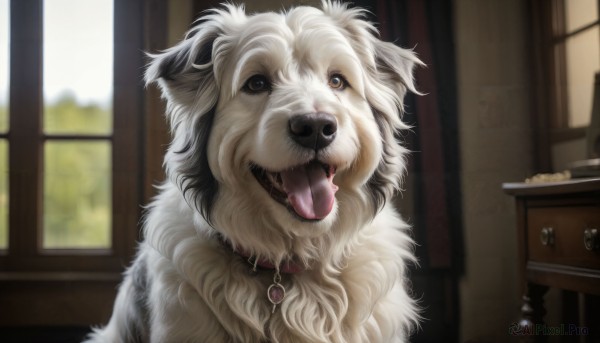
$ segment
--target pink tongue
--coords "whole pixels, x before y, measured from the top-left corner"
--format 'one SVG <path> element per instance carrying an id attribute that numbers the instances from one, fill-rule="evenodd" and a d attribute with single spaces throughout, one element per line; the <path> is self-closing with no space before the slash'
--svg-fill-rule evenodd
<path id="1" fill-rule="evenodd" d="M 316 162 L 312 162 L 306 165 L 295 167 L 294 168 L 280 173 L 283 181 L 283 187 L 288 196 L 288 200 L 298 215 L 306 219 L 323 219 L 331 212 L 334 202 L 334 195 L 338 188 L 333 182 L 333 172 L 328 178 L 322 165 Z"/>

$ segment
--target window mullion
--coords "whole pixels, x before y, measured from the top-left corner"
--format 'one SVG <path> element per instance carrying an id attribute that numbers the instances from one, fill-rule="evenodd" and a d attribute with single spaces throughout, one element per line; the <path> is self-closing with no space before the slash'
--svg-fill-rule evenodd
<path id="1" fill-rule="evenodd" d="M 143 90 L 140 86 L 143 79 L 143 25 L 144 1 L 114 1 L 115 11 L 114 23 L 115 27 L 114 34 L 114 94 L 113 107 L 114 115 L 113 142 L 113 249 L 117 255 L 129 259 L 134 255 L 135 249 L 133 244 L 139 237 L 137 228 L 140 216 L 139 205 L 142 199 L 141 192 L 142 188 L 139 165 L 141 161 L 139 153 L 141 149 L 140 131 L 142 126 L 143 96 Z"/>
<path id="2" fill-rule="evenodd" d="M 40 192 L 41 188 L 41 133 L 42 89 L 42 38 L 42 0 L 11 1 L 10 91 L 10 121 L 11 125 L 9 135 L 9 192 L 10 196 L 9 205 L 10 210 L 9 229 L 9 254 L 15 256 L 32 256 L 37 254 L 39 239 L 38 235 L 41 212 Z"/>
<path id="3" fill-rule="evenodd" d="M 554 87 L 555 115 L 551 123 L 551 127 L 555 129 L 568 127 L 568 98 L 566 86 L 567 82 L 566 59 L 566 41 L 561 42 L 555 42 L 553 45 L 554 49 L 553 53 L 554 57 Z M 553 0 L 553 33 L 552 37 L 562 36 L 566 35 L 565 0 Z"/>

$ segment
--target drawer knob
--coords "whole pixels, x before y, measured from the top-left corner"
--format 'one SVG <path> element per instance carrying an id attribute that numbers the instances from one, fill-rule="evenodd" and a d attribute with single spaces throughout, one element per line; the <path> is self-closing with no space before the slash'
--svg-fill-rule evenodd
<path id="1" fill-rule="evenodd" d="M 555 237 L 554 236 L 554 232 L 553 228 L 549 227 L 543 227 L 541 231 L 540 238 L 542 245 L 547 246 L 553 246 L 554 244 Z"/>
<path id="2" fill-rule="evenodd" d="M 598 231 L 597 229 L 585 229 L 584 232 L 584 245 L 587 251 L 596 251 L 600 250 L 600 241 Z"/>

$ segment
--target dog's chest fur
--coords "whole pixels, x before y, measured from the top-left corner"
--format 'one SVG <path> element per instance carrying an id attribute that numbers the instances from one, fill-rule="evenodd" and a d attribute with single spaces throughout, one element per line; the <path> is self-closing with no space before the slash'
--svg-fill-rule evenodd
<path id="1" fill-rule="evenodd" d="M 139 259 L 149 266 L 148 272 L 149 296 L 160 295 L 158 302 L 152 302 L 150 329 L 153 342 L 179 342 L 184 341 L 213 342 L 388 342 L 401 341 L 397 315 L 403 312 L 396 308 L 407 296 L 402 286 L 403 260 L 401 254 L 407 243 L 403 233 L 395 228 L 403 225 L 390 209 L 386 209 L 368 226 L 350 251 L 342 269 L 331 266 L 319 265 L 314 269 L 294 274 L 283 274 L 281 282 L 286 289 L 285 299 L 272 314 L 272 305 L 267 298 L 267 288 L 272 283 L 273 271 L 263 270 L 252 274 L 250 264 L 224 247 L 216 240 L 198 236 L 193 230 L 179 236 L 180 242 L 174 245 L 169 258 L 148 244 L 143 245 Z M 402 321 L 410 321 L 409 315 Z"/>

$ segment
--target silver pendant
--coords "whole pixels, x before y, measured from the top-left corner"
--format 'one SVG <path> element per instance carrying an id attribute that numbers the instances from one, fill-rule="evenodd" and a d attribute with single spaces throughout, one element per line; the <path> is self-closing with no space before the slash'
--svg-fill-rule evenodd
<path id="1" fill-rule="evenodd" d="M 281 276 L 278 270 L 275 273 L 273 280 L 273 284 L 268 287 L 267 294 L 269 301 L 273 304 L 272 313 L 274 313 L 276 309 L 277 305 L 281 304 L 285 297 L 285 288 L 280 284 Z"/>

